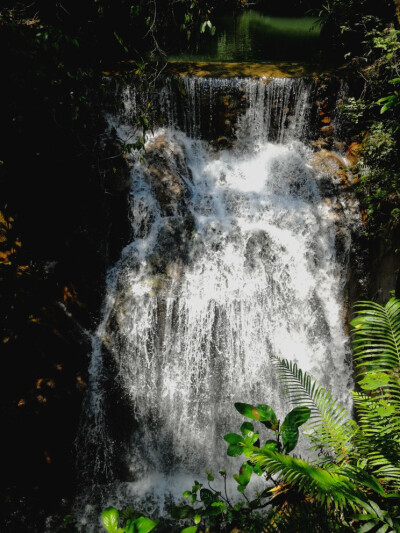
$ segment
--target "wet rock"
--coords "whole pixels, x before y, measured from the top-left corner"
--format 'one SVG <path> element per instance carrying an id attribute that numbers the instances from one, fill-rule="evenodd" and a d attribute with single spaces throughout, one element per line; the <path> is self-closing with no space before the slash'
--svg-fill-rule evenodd
<path id="1" fill-rule="evenodd" d="M 343 152 L 345 151 L 346 143 L 342 141 L 335 141 L 333 147 L 336 151 L 344 153 Z"/>
<path id="2" fill-rule="evenodd" d="M 358 161 L 360 157 L 362 150 L 362 145 L 359 143 L 355 142 L 351 144 L 350 145 L 346 153 L 346 158 L 349 164 L 349 166 L 354 166 Z"/>
<path id="3" fill-rule="evenodd" d="M 315 153 L 311 163 L 315 170 L 320 173 L 330 175 L 338 178 L 344 187 L 348 187 L 352 181 L 351 175 L 346 171 L 346 165 L 342 158 L 337 154 L 325 149 L 323 149 Z"/>
<path id="4" fill-rule="evenodd" d="M 328 125 L 330 126 L 324 126 L 320 128 L 320 133 L 326 137 L 333 135 L 334 131 L 334 129 L 333 125 Z"/>
<path id="5" fill-rule="evenodd" d="M 232 145 L 232 141 L 228 139 L 228 138 L 224 136 L 220 136 L 219 138 L 218 136 L 217 143 L 219 148 L 227 148 L 231 146 Z"/>
<path id="6" fill-rule="evenodd" d="M 184 211 L 189 195 L 189 191 L 188 186 L 192 178 L 191 173 L 186 163 L 184 150 L 181 145 L 168 141 L 165 136 L 159 135 L 150 141 L 146 146 L 146 158 L 147 164 L 145 173 L 148 181 L 153 189 L 160 207 L 161 211 L 164 216 L 172 216 Z"/>
<path id="7" fill-rule="evenodd" d="M 319 137 L 317 140 L 310 142 L 310 145 L 318 150 L 320 150 L 327 147 L 328 145 L 328 144 L 325 138 Z"/>

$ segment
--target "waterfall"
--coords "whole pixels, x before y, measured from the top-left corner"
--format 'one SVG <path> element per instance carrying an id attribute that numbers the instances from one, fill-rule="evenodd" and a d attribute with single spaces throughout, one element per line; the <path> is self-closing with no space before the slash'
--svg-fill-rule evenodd
<path id="1" fill-rule="evenodd" d="M 205 469 L 236 471 L 240 462 L 227 457 L 223 435 L 237 430 L 243 418 L 234 410 L 233 402 L 264 403 L 271 405 L 281 418 L 291 408 L 281 392 L 269 358 L 273 355 L 294 360 L 349 406 L 347 390 L 350 384 L 349 347 L 343 324 L 344 290 L 354 217 L 348 197 L 340 191 L 339 180 L 313 169 L 311 149 L 307 146 L 314 82 L 300 79 L 275 79 L 271 80 L 186 78 L 182 82 L 184 91 L 176 91 L 167 79 L 157 101 L 164 114 L 164 124 L 148 138 L 144 162 L 132 155 L 131 223 L 133 240 L 110 271 L 101 324 L 94 337 L 90 373 L 90 387 L 79 441 L 82 479 L 86 481 L 86 491 L 79 500 L 82 525 L 89 521 L 91 505 L 127 504 L 155 513 L 167 513 L 168 504 L 179 499 L 183 491 L 192 485 L 193 479 L 203 480 Z M 204 128 L 215 121 L 216 100 L 234 94 L 242 106 L 234 126 L 234 140 L 227 149 L 218 149 L 203 137 Z M 129 117 L 136 104 L 132 88 L 124 94 L 125 115 L 109 118 L 121 137 L 132 135 Z"/>

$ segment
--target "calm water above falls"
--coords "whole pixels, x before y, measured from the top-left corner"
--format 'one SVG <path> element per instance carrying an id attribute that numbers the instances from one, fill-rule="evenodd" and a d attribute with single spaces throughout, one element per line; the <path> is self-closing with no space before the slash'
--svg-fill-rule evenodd
<path id="1" fill-rule="evenodd" d="M 320 28 L 316 19 L 309 17 L 283 17 L 269 16 L 252 9 L 248 9 L 239 14 L 228 14 L 213 21 L 217 29 L 214 38 L 208 34 L 202 43 L 200 43 L 196 52 L 189 54 L 180 54 L 172 59 L 183 61 L 263 61 L 268 62 L 291 61 L 309 62 L 316 56 L 318 49 Z"/>
<path id="2" fill-rule="evenodd" d="M 350 208 L 331 186 L 328 196 L 321 185 L 324 179 L 310 166 L 311 152 L 305 143 L 313 84 L 300 80 L 273 80 L 268 84 L 253 80 L 185 80 L 188 104 L 179 119 L 173 93 L 160 94 L 169 126 L 155 131 L 147 144 L 148 156 L 144 162 L 133 161 L 131 205 L 132 242 L 123 252 L 120 260 L 110 272 L 103 319 L 93 343 L 90 392 L 80 439 L 83 479 L 92 481 L 79 498 L 78 511 L 84 531 L 96 530 L 95 505 L 128 504 L 157 513 L 166 513 L 166 507 L 197 479 L 204 479 L 204 469 L 235 471 L 240 463 L 227 457 L 223 434 L 237 430 L 243 418 L 234 410 L 233 402 L 268 403 L 282 416 L 289 407 L 282 396 L 270 362 L 271 354 L 295 360 L 346 402 L 349 383 L 348 346 L 342 323 L 343 295 L 353 219 Z M 207 91 L 212 90 L 230 91 L 240 83 L 246 95 L 246 108 L 236 127 L 237 142 L 229 149 L 217 150 L 198 138 L 197 124 L 208 117 L 198 117 L 196 104 L 200 88 Z M 135 102 L 131 90 L 125 94 L 126 116 L 109 118 L 123 139 L 133 133 L 128 119 Z M 334 246 L 340 231 L 341 253 Z M 337 204 L 341 202 L 341 218 L 337 216 Z"/>

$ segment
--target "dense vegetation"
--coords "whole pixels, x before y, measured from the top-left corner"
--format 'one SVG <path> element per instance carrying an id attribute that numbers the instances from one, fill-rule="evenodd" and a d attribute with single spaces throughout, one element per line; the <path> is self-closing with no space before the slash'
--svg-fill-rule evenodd
<path id="1" fill-rule="evenodd" d="M 241 0 L 170 0 L 166 1 L 94 0 L 54 2 L 42 1 L 12 3 L 0 11 L 0 43 L 3 50 L 3 102 L 6 107 L 1 126 L 3 132 L 0 157 L 0 305 L 4 311 L 0 327 L 4 374 L 7 378 L 1 392 L 2 420 L 12 437 L 7 439 L 0 497 L 10 516 L 20 508 L 22 499 L 25 510 L 24 528 L 42 506 L 44 515 L 56 508 L 60 499 L 73 493 L 72 439 L 76 431 L 82 398 L 86 385 L 88 343 L 72 316 L 85 328 L 93 329 L 101 299 L 103 274 L 126 241 L 127 230 L 112 214 L 126 209 L 125 198 L 116 181 L 125 166 L 120 147 L 106 140 L 103 113 L 120 105 L 115 101 L 113 87 L 103 76 L 112 71 L 116 79 L 123 80 L 125 71 L 134 72 L 140 85 L 150 89 L 166 65 L 166 52 L 193 48 L 202 39 L 215 38 L 214 15 L 229 9 L 245 9 L 249 2 Z M 343 135 L 349 149 L 353 173 L 358 177 L 356 189 L 362 203 L 367 236 L 383 238 L 399 248 L 400 132 L 399 77 L 400 41 L 393 0 L 306 0 L 274 2 L 259 0 L 257 7 L 276 13 L 302 14 L 310 10 L 319 16 L 322 26 L 321 57 L 339 65 L 345 63 L 351 84 L 351 97 L 342 103 Z M 152 120 L 148 108 L 138 110 L 138 128 L 146 130 Z"/>

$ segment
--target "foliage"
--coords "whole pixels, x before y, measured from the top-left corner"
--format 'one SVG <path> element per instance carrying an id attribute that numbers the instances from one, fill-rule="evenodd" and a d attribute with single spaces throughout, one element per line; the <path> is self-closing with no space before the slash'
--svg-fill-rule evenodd
<path id="1" fill-rule="evenodd" d="M 378 100 L 377 104 L 383 104 L 383 105 L 380 112 L 382 114 L 389 110 L 394 108 L 400 105 L 400 96 L 398 91 L 394 91 L 394 93 Z M 400 83 L 400 78 L 395 78 L 391 80 L 390 79 L 390 83 L 396 84 Z"/>
<path id="2" fill-rule="evenodd" d="M 399 381 L 400 353 L 400 300 L 392 298 L 385 307 L 371 302 L 361 302 L 358 306 L 357 316 L 352 322 L 354 337 L 353 342 L 358 384 L 362 391 L 353 393 L 359 424 L 351 423 L 350 433 L 344 436 L 343 443 L 349 442 L 346 453 L 329 445 L 332 440 L 326 437 L 326 431 L 317 429 L 312 432 L 313 440 L 319 439 L 321 448 L 331 447 L 332 455 L 312 463 L 266 450 L 254 452 L 250 460 L 268 474 L 279 474 L 281 480 L 321 505 L 326 513 L 336 513 L 335 509 L 340 509 L 345 513 L 347 528 L 354 531 L 360 521 L 365 523 L 358 531 L 367 531 L 379 526 L 381 531 L 400 531 L 398 518 L 400 498 L 400 385 Z M 313 406 L 312 397 L 318 396 L 319 386 L 293 364 L 277 359 L 275 363 L 290 399 L 296 404 Z M 338 407 L 335 402 L 326 409 L 333 414 Z M 328 404 L 332 401 L 328 395 Z"/>
<path id="3" fill-rule="evenodd" d="M 352 53 L 353 58 L 349 66 L 362 88 L 359 97 L 352 96 L 345 101 L 341 107 L 342 131 L 345 131 L 349 144 L 356 142 L 361 149 L 359 161 L 351 167 L 357 183 L 355 189 L 364 211 L 366 224 L 366 235 L 383 237 L 389 240 L 398 226 L 399 218 L 399 193 L 400 131 L 398 125 L 400 117 L 399 97 L 397 87 L 399 82 L 400 46 L 399 31 L 389 23 L 386 27 L 376 27 L 364 32 L 362 36 L 363 49 L 358 49 L 359 57 Z"/>
<path id="4" fill-rule="evenodd" d="M 324 0 L 320 9 L 315 10 L 322 28 L 322 35 L 325 41 L 324 50 L 325 55 L 341 63 L 344 58 L 348 59 L 369 51 L 369 47 L 365 47 L 365 36 L 370 32 L 374 30 L 379 31 L 383 30 L 389 22 L 393 21 L 395 10 L 392 0 L 383 0 L 379 3 L 371 0 Z"/>
<path id="5" fill-rule="evenodd" d="M 102 518 L 103 524 L 108 533 L 148 533 L 154 529 L 157 525 L 157 522 L 153 521 L 147 517 L 142 516 L 129 510 L 121 512 L 121 518 L 120 517 L 120 513 L 115 507 L 108 507 L 102 511 Z M 119 527 L 122 517 L 123 527 Z"/>
<path id="6" fill-rule="evenodd" d="M 368 218 L 367 232 L 372 235 L 376 233 L 387 235 L 397 227 L 398 222 L 397 211 L 400 199 L 399 193 L 400 175 L 398 168 L 398 127 L 390 121 L 380 122 L 376 121 L 372 123 L 362 142 L 362 151 L 358 166 L 359 177 L 356 189 L 361 196 L 362 203 Z"/>
<path id="7" fill-rule="evenodd" d="M 219 472 L 224 481 L 224 494 L 214 489 L 211 484 L 214 480 L 213 473 L 207 472 L 209 488 L 205 488 L 196 480 L 191 491 L 184 491 L 183 496 L 190 499 L 190 505 L 185 505 L 173 508 L 172 515 L 174 519 L 182 519 L 191 518 L 199 527 L 204 526 L 220 530 L 224 527 L 239 527 L 246 531 L 257 531 L 265 519 L 259 514 L 259 510 L 264 508 L 272 502 L 272 493 L 269 488 L 258 494 L 255 499 L 249 500 L 245 493 L 253 473 L 259 476 L 263 473 L 261 469 L 251 461 L 247 460 L 241 466 L 238 474 L 232 475 L 237 484 L 237 491 L 244 495 L 245 500 L 232 504 L 227 493 L 227 475 L 225 469 Z M 240 434 L 230 433 L 224 436 L 224 440 L 228 443 L 227 455 L 231 457 L 237 457 L 243 454 L 248 458 L 257 450 L 261 453 L 265 451 L 288 453 L 295 449 L 299 436 L 299 427 L 306 423 L 312 413 L 308 407 L 300 406 L 295 408 L 287 414 L 282 424 L 280 423 L 271 407 L 265 404 L 253 405 L 242 403 L 236 403 L 235 407 L 238 412 L 247 418 L 258 421 L 262 427 L 273 433 L 273 438 L 267 438 L 262 446 L 260 442 L 260 433 L 255 431 L 254 424 L 244 421 L 240 428 Z M 266 478 L 273 484 L 272 474 Z M 197 527 L 193 526 L 193 533 L 197 532 Z"/>
<path id="8" fill-rule="evenodd" d="M 289 397 L 293 403 L 308 407 L 311 413 L 310 421 L 307 425 L 305 433 L 310 439 L 312 443 L 312 448 L 318 450 L 326 455 L 334 453 L 337 457 L 346 456 L 351 448 L 351 441 L 355 432 L 354 422 L 350 420 L 347 412 L 331 394 L 323 388 L 307 374 L 297 367 L 297 364 L 283 360 L 276 359 L 274 363 L 280 379 Z"/>
<path id="9" fill-rule="evenodd" d="M 358 373 L 358 381 L 361 391 L 353 393 L 355 405 L 359 414 L 360 435 L 357 439 L 357 446 L 367 461 L 371 470 L 382 482 L 393 490 L 400 492 L 400 386 L 399 378 L 400 362 L 400 300 L 392 298 L 385 307 L 369 302 L 361 302 L 358 306 L 358 316 L 351 322 L 355 332 L 354 345 L 354 359 Z"/>

